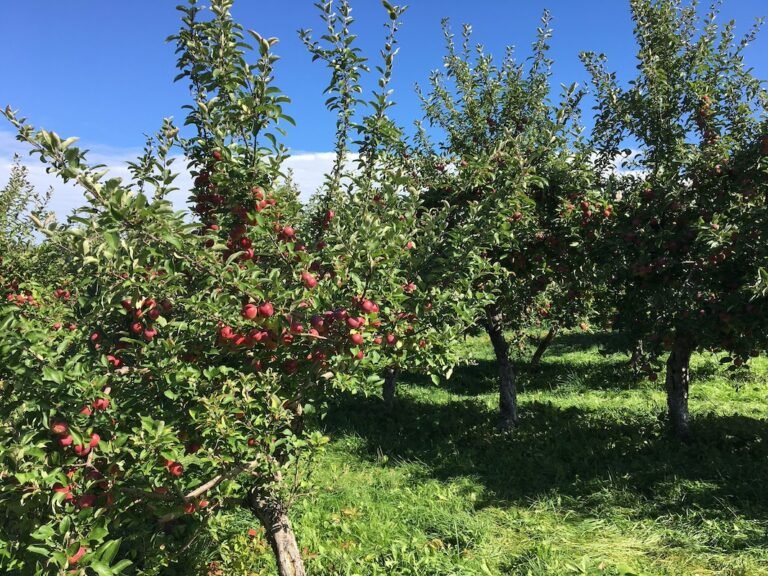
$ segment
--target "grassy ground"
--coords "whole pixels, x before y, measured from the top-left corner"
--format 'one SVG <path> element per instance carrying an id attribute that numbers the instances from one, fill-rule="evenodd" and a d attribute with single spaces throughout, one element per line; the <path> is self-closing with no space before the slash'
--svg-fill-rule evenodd
<path id="1" fill-rule="evenodd" d="M 520 361 L 521 426 L 508 435 L 494 431 L 496 400 L 492 353 L 484 338 L 468 340 L 467 349 L 474 363 L 459 370 L 445 386 L 437 387 L 427 380 L 405 377 L 394 411 L 389 415 L 377 397 L 343 397 L 324 424 L 334 441 L 315 469 L 316 490 L 300 501 L 293 513 L 310 575 L 547 575 L 570 574 L 621 575 L 768 575 L 768 404 L 765 400 L 768 361 L 756 360 L 750 376 L 734 379 L 719 367 L 716 356 L 704 355 L 694 358 L 691 403 L 695 440 L 686 446 L 668 438 L 662 417 L 665 403 L 661 384 L 634 380 L 625 366 L 627 356 L 600 354 L 601 335 L 565 334 L 555 341 L 537 374 L 528 374 Z M 260 559 L 248 560 L 240 573 L 260 574 Z"/>

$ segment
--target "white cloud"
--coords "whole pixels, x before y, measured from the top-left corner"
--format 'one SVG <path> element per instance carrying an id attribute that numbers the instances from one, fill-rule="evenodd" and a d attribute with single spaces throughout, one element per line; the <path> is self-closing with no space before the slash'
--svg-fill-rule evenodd
<path id="1" fill-rule="evenodd" d="M 292 171 L 293 179 L 298 186 L 301 193 L 301 198 L 306 201 L 309 197 L 317 191 L 323 183 L 325 175 L 331 171 L 335 157 L 335 153 L 331 152 L 321 152 L 317 153 L 305 152 L 299 152 L 288 159 L 284 165 Z"/>
<path id="2" fill-rule="evenodd" d="M 63 221 L 74 209 L 85 204 L 85 198 L 81 190 L 74 184 L 64 184 L 53 175 L 47 173 L 45 166 L 34 156 L 29 155 L 29 148 L 16 140 L 14 135 L 7 131 L 0 131 L 0 187 L 4 186 L 8 179 L 14 154 L 19 154 L 24 165 L 29 169 L 29 181 L 41 193 L 52 187 L 53 191 L 51 207 L 57 215 L 58 219 Z M 324 176 L 332 167 L 335 154 L 331 152 L 299 152 L 289 158 L 284 166 L 292 170 L 294 180 L 300 190 L 302 199 L 306 201 L 323 184 Z M 140 155 L 141 150 L 116 148 L 105 146 L 90 146 L 77 142 L 80 146 L 89 150 L 87 158 L 90 164 L 103 164 L 111 177 L 120 177 L 127 181 L 131 178 L 125 162 L 133 160 Z M 170 198 L 178 208 L 183 208 L 192 185 L 192 178 L 184 172 L 185 166 L 183 159 L 178 157 L 173 167 L 181 173 L 173 183 L 181 189 L 172 194 Z"/>

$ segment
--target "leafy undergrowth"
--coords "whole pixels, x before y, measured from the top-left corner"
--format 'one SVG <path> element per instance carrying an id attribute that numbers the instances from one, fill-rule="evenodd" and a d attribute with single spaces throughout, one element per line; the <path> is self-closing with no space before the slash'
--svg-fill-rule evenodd
<path id="1" fill-rule="evenodd" d="M 668 437 L 665 426 L 663 384 L 633 379 L 624 355 L 602 353 L 603 335 L 565 334 L 553 344 L 537 373 L 527 373 L 522 355 L 518 365 L 521 408 L 521 427 L 508 434 L 494 430 L 496 401 L 492 352 L 484 339 L 469 339 L 466 350 L 473 360 L 439 388 L 426 379 L 404 377 L 393 412 L 389 413 L 376 396 L 340 398 L 324 424 L 334 441 L 314 470 L 316 489 L 293 508 L 296 528 L 310 575 L 531 575 L 585 574 L 604 575 L 768 575 L 768 404 L 764 399 L 768 361 L 758 358 L 747 375 L 733 376 L 720 367 L 716 356 L 702 355 L 694 358 L 691 397 L 693 441 L 684 445 Z M 221 574 L 271 574 L 269 554 L 261 539 L 247 537 L 250 519 L 237 516 L 220 529 Z"/>

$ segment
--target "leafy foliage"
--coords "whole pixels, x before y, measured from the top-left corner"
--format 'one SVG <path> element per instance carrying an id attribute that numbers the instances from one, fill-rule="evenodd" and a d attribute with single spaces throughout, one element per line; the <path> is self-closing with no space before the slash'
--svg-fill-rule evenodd
<path id="1" fill-rule="evenodd" d="M 625 89 L 607 69 L 605 58 L 594 54 L 583 55 L 598 94 L 598 121 L 593 137 L 603 169 L 612 158 L 624 153 L 623 171 L 608 175 L 605 185 L 617 198 L 618 216 L 605 248 L 614 258 L 611 286 L 616 312 L 616 327 L 631 335 L 631 341 L 643 340 L 652 359 L 675 346 L 691 349 L 725 350 L 736 368 L 764 347 L 766 301 L 763 295 L 755 296 L 754 286 L 764 262 L 766 179 L 766 92 L 744 63 L 743 52 L 757 32 L 756 27 L 740 40 L 735 39 L 734 22 L 718 27 L 716 6 L 701 20 L 695 6 L 677 1 L 657 2 L 638 0 L 631 2 L 638 52 L 638 74 Z M 635 149 L 622 152 L 621 145 L 631 145 Z M 653 373 L 651 362 L 645 368 Z"/>

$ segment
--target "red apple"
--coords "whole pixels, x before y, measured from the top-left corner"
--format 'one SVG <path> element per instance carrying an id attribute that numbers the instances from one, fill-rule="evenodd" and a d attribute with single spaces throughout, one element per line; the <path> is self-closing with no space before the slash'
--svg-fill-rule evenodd
<path id="1" fill-rule="evenodd" d="M 341 308 L 334 310 L 332 317 L 336 320 L 346 320 L 349 316 L 349 315 L 346 309 Z"/>
<path id="2" fill-rule="evenodd" d="M 93 408 L 96 410 L 106 410 L 109 405 L 110 401 L 108 398 L 99 398 L 95 400 L 94 400 L 92 404 Z"/>
<path id="3" fill-rule="evenodd" d="M 183 465 L 177 462 L 168 460 L 166 463 L 166 468 L 171 475 L 175 477 L 179 477 L 182 476 L 184 470 Z"/>
<path id="4" fill-rule="evenodd" d="M 195 442 L 189 442 L 185 447 L 187 453 L 195 453 L 201 449 L 201 445 L 199 443 Z"/>
<path id="5" fill-rule="evenodd" d="M 92 508 L 96 503 L 96 496 L 92 494 L 84 494 L 78 498 L 77 503 L 78 508 Z"/>
<path id="6" fill-rule="evenodd" d="M 70 502 L 74 499 L 74 495 L 71 492 L 71 487 L 68 485 L 65 486 L 58 483 L 53 486 L 53 493 L 55 494 L 59 493 L 64 494 L 64 501 Z"/>
<path id="7" fill-rule="evenodd" d="M 358 333 L 355 333 L 350 335 L 350 339 L 354 344 L 358 346 L 362 344 L 364 340 L 363 335 Z"/>
<path id="8" fill-rule="evenodd" d="M 62 447 L 66 447 L 72 445 L 73 441 L 72 435 L 66 435 L 59 438 L 59 443 Z"/>
<path id="9" fill-rule="evenodd" d="M 144 339 L 148 341 L 152 341 L 157 334 L 157 330 L 154 328 L 148 328 L 144 330 L 143 335 Z"/>
<path id="10" fill-rule="evenodd" d="M 101 489 L 105 489 L 108 487 L 108 483 L 102 474 L 98 470 L 92 469 L 85 475 L 89 480 L 94 481 L 94 487 Z"/>
<path id="11" fill-rule="evenodd" d="M 314 275 L 306 271 L 301 273 L 301 278 L 306 288 L 310 289 L 315 288 L 318 282 Z"/>
<path id="12" fill-rule="evenodd" d="M 283 369 L 287 374 L 291 375 L 296 373 L 298 369 L 298 361 L 294 359 L 287 359 L 283 364 Z"/>
<path id="13" fill-rule="evenodd" d="M 71 565 L 77 564 L 80 559 L 86 554 L 86 547 L 80 546 L 79 548 L 73 555 L 68 557 L 68 563 Z"/>
<path id="14" fill-rule="evenodd" d="M 69 429 L 67 423 L 62 421 L 56 421 L 51 424 L 51 430 L 55 435 L 63 436 L 67 434 Z"/>
<path id="15" fill-rule="evenodd" d="M 93 448 L 97 447 L 101 439 L 99 434 L 97 433 L 92 433 L 90 439 L 89 445 L 92 449 Z"/>
<path id="16" fill-rule="evenodd" d="M 269 302 L 265 302 L 258 307 L 258 311 L 259 315 L 266 317 L 271 317 L 274 313 L 274 309 L 273 305 Z"/>
<path id="17" fill-rule="evenodd" d="M 225 326 L 221 327 L 219 331 L 219 335 L 222 339 L 226 340 L 230 340 L 235 339 L 236 335 L 230 326 Z"/>
<path id="18" fill-rule="evenodd" d="M 258 315 L 258 308 L 255 304 L 249 303 L 244 306 L 241 313 L 243 317 L 249 320 L 255 319 Z"/>
<path id="19" fill-rule="evenodd" d="M 91 447 L 87 445 L 81 444 L 79 445 L 75 445 L 74 447 L 74 451 L 76 455 L 82 457 L 86 457 L 91 451 Z"/>

